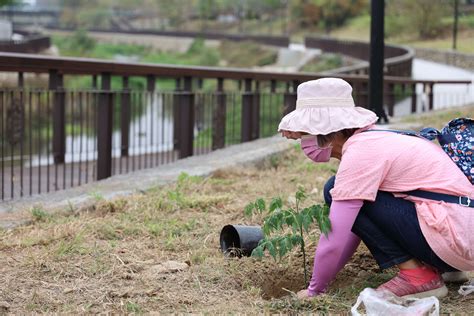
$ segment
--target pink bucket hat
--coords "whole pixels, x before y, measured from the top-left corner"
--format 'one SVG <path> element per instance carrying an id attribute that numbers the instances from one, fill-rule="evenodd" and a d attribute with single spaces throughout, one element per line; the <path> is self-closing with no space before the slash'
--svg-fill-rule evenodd
<path id="1" fill-rule="evenodd" d="M 356 107 L 352 95 L 352 88 L 349 83 L 339 78 L 323 78 L 321 79 L 308 81 L 299 85 L 297 89 L 297 96 L 296 109 L 283 117 L 278 127 L 278 131 L 304 132 L 314 135 L 324 135 L 344 129 L 365 127 L 375 123 L 378 118 L 374 112 L 360 107 Z"/>

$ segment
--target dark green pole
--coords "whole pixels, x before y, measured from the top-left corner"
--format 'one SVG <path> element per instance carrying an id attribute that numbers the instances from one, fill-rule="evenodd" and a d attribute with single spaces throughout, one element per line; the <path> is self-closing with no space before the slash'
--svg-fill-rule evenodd
<path id="1" fill-rule="evenodd" d="M 458 24 L 459 6 L 459 0 L 454 0 L 454 14 L 453 33 L 453 43 L 452 47 L 454 51 L 455 50 L 457 49 L 457 34 Z"/>
<path id="2" fill-rule="evenodd" d="M 379 118 L 379 124 L 382 120 L 386 123 L 388 123 L 388 119 L 383 108 L 383 79 L 384 57 L 384 0 L 371 0 L 371 29 L 370 52 L 369 88 L 369 108 L 376 113 Z"/>

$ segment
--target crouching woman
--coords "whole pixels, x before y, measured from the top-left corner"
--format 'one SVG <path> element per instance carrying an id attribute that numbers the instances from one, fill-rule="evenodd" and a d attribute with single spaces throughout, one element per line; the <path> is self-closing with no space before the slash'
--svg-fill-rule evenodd
<path id="1" fill-rule="evenodd" d="M 301 147 L 307 157 L 317 163 L 326 162 L 332 157 L 341 160 L 336 175 L 327 182 L 324 189 L 324 197 L 330 208 L 331 231 L 328 236 L 321 236 L 315 254 L 312 278 L 308 288 L 297 293 L 300 298 L 312 297 L 326 291 L 330 283 L 351 257 L 362 240 L 382 270 L 396 266 L 400 271 L 393 279 L 379 286 L 378 290 L 387 290 L 401 297 L 445 296 L 448 292 L 441 274 L 449 271 L 451 277 L 459 281 L 464 279 L 466 275 L 459 272 L 474 270 L 474 187 L 461 171 L 444 152 L 439 145 L 418 137 L 403 135 L 386 131 L 377 131 L 375 113 L 354 105 L 351 86 L 342 79 L 324 78 L 303 83 L 297 87 L 297 109 L 285 116 L 280 123 L 279 130 L 284 137 L 301 140 Z M 440 196 L 459 197 L 459 203 L 445 202 Z M 430 196 L 417 197 L 413 191 L 435 193 Z"/>

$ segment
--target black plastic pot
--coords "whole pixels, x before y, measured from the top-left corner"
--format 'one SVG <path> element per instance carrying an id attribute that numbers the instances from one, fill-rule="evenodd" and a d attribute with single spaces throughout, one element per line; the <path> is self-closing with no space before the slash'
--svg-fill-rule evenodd
<path id="1" fill-rule="evenodd" d="M 252 252 L 258 245 L 259 241 L 264 238 L 262 228 L 259 226 L 227 225 L 223 227 L 220 236 L 220 244 L 222 252 L 228 256 L 235 257 L 250 256 Z"/>

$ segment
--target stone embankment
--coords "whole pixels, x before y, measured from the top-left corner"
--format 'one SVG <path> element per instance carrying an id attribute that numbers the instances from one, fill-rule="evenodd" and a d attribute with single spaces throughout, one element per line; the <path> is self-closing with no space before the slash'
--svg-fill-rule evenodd
<path id="1" fill-rule="evenodd" d="M 469 54 L 461 53 L 453 51 L 439 50 L 423 48 L 416 48 L 415 53 L 417 58 L 428 60 L 453 66 L 461 68 L 468 70 L 474 71 L 474 54 Z"/>

